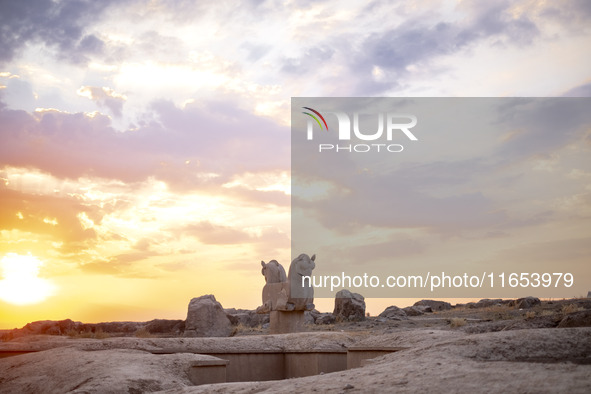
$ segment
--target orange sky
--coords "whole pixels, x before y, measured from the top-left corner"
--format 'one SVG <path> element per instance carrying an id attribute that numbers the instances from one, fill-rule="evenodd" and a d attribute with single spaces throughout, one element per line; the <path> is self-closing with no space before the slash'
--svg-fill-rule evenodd
<path id="1" fill-rule="evenodd" d="M 226 307 L 257 308 L 264 280 L 260 273 L 260 260 L 278 259 L 287 268 L 291 257 L 290 97 L 327 96 L 591 96 L 589 11 L 573 2 L 556 9 L 542 1 L 520 1 L 497 6 L 476 1 L 407 3 L 336 1 L 308 4 L 294 2 L 233 5 L 158 1 L 83 2 L 74 8 L 68 1 L 35 0 L 0 4 L 3 28 L 0 37 L 0 295 L 0 328 L 20 327 L 30 321 L 67 318 L 87 322 L 165 318 L 184 319 L 190 298 L 212 293 Z M 555 234 L 557 221 L 564 236 L 556 246 L 572 252 L 576 263 L 587 250 L 577 242 L 588 238 L 591 184 L 588 133 L 563 141 L 550 140 L 546 153 L 528 158 L 526 165 L 537 174 L 536 200 L 516 202 L 511 208 L 538 216 L 541 234 Z M 390 304 L 409 305 L 414 299 L 368 299 L 368 311 L 375 315 Z M 535 238 L 510 251 L 514 257 L 535 247 Z M 332 310 L 332 300 L 318 300 L 319 310 Z M 499 191 L 487 190 L 493 200 Z"/>

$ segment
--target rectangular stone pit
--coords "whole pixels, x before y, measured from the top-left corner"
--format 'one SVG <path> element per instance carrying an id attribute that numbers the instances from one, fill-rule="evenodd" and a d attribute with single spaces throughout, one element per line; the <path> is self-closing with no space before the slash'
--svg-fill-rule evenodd
<path id="1" fill-rule="evenodd" d="M 229 363 L 226 370 L 227 382 L 261 381 L 278 380 L 284 379 L 284 367 L 285 365 L 283 352 L 244 351 L 229 353 L 205 353 L 221 359 L 227 360 Z"/>
<path id="2" fill-rule="evenodd" d="M 349 369 L 362 367 L 365 365 L 365 361 L 371 359 L 395 352 L 407 349 L 403 347 L 353 347 L 355 346 L 347 348 L 347 362 L 346 369 Z"/>
<path id="3" fill-rule="evenodd" d="M 189 379 L 194 385 L 198 385 L 218 383 L 223 383 L 227 382 L 226 369 L 229 361 L 224 359 L 219 359 L 215 360 L 211 359 L 205 360 L 197 360 L 192 363 L 189 370 Z"/>
<path id="4" fill-rule="evenodd" d="M 202 356 L 216 358 L 212 360 L 197 360 L 191 370 L 191 381 L 196 385 L 212 383 L 233 382 L 266 381 L 304 377 L 362 367 L 372 359 L 395 352 L 407 349 L 406 347 L 367 347 L 353 346 L 343 350 L 331 349 L 287 350 L 257 350 L 243 349 L 235 351 L 214 352 L 210 351 L 199 352 Z M 167 354 L 179 352 L 187 353 L 186 349 L 170 349 L 152 352 L 158 354 Z"/>
<path id="5" fill-rule="evenodd" d="M 347 369 L 347 355 L 346 351 L 332 351 L 313 350 L 309 351 L 287 351 L 284 353 L 285 357 L 285 378 L 294 378 L 317 375 L 321 373 L 327 373 L 341 371 Z"/>
<path id="6" fill-rule="evenodd" d="M 327 373 L 345 370 L 347 366 L 347 354 L 345 350 L 338 351 L 309 350 L 311 351 L 273 351 L 263 352 L 259 351 L 226 353 L 206 353 L 212 356 L 229 361 L 227 368 L 227 382 L 262 381 L 276 380 L 317 375 L 321 373 Z"/>

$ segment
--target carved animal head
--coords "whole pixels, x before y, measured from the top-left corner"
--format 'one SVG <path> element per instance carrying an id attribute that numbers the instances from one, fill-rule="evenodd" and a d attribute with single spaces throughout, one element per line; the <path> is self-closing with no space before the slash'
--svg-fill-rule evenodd
<path id="1" fill-rule="evenodd" d="M 271 260 L 268 264 L 263 261 L 261 261 L 262 268 L 261 272 L 265 279 L 266 283 L 273 283 L 284 282 L 288 279 L 286 277 L 285 271 L 282 265 L 275 260 Z"/>
<path id="2" fill-rule="evenodd" d="M 290 266 L 289 275 L 290 278 L 294 278 L 295 274 L 299 277 L 304 276 L 310 276 L 312 272 L 315 267 L 315 260 L 316 256 L 314 254 L 311 258 L 306 254 L 300 254 L 297 258 L 293 260 Z"/>

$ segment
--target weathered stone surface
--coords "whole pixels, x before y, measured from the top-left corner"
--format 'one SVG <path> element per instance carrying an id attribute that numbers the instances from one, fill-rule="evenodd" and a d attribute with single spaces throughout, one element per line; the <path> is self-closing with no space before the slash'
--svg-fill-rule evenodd
<path id="1" fill-rule="evenodd" d="M 440 311 L 453 309 L 450 303 L 442 301 L 430 300 L 422 300 L 415 303 L 414 306 L 426 306 L 430 307 L 433 311 Z"/>
<path id="2" fill-rule="evenodd" d="M 502 299 L 482 299 L 477 302 L 472 304 L 471 307 L 476 308 L 483 308 L 502 305 Z"/>
<path id="3" fill-rule="evenodd" d="M 0 359 L 0 392 L 6 393 L 144 393 L 170 389 L 192 385 L 187 373 L 195 361 L 216 359 L 215 357 L 188 353 L 155 355 L 142 350 L 118 349 L 87 351 L 65 347 L 45 351 Z"/>
<path id="4" fill-rule="evenodd" d="M 387 333 L 375 332 L 360 336 L 360 332 L 328 332 L 219 338 L 172 339 L 114 338 L 102 341 L 61 339 L 63 348 L 0 359 L 0 392 L 13 393 L 137 393 L 157 390 L 181 394 L 212 392 L 229 393 L 273 393 L 316 392 L 341 393 L 347 384 L 355 386 L 352 392 L 367 392 L 371 393 L 394 392 L 422 393 L 426 392 L 461 393 L 483 392 L 506 393 L 589 393 L 591 389 L 589 377 L 589 356 L 591 352 L 591 328 L 582 327 L 567 329 L 522 329 L 470 335 L 458 330 L 413 329 Z M 210 386 L 193 386 L 189 380 L 188 367 L 197 360 L 207 358 L 193 353 L 231 352 L 237 350 L 269 350 L 274 351 L 320 349 L 342 350 L 352 347 L 400 347 L 406 349 L 378 359 L 362 368 L 301 378 L 269 381 L 243 381 Z M 175 354 L 150 354 L 151 350 L 173 348 Z M 429 371 L 428 379 L 420 371 Z M 139 350 L 130 353 L 129 346 Z M 105 351 L 121 346 L 120 350 Z"/>
<path id="5" fill-rule="evenodd" d="M 173 320 L 155 319 L 148 322 L 143 325 L 143 328 L 149 332 L 155 334 L 160 334 L 179 335 L 183 333 L 185 329 L 185 321 L 181 320 Z"/>
<path id="6" fill-rule="evenodd" d="M 224 308 L 224 312 L 228 315 L 232 315 L 242 313 L 248 313 L 252 311 L 248 309 L 230 308 Z"/>
<path id="7" fill-rule="evenodd" d="M 402 309 L 397 307 L 398 306 L 388 306 L 383 312 L 379 314 L 379 317 L 385 318 L 393 320 L 404 320 L 408 319 L 406 312 Z"/>
<path id="8" fill-rule="evenodd" d="M 291 305 L 288 309 L 289 286 L 289 282 L 276 282 L 274 283 L 266 283 L 264 287 L 263 286 L 262 297 L 263 305 L 257 308 L 256 313 L 262 314 L 266 314 L 274 310 L 293 310 L 295 306 Z"/>
<path id="9" fill-rule="evenodd" d="M 335 298 L 335 307 L 333 313 L 337 320 L 342 321 L 360 321 L 365 320 L 365 309 L 366 307 L 364 297 L 360 294 L 351 292 L 345 289 L 338 292 Z"/>
<path id="10" fill-rule="evenodd" d="M 106 323 L 88 324 L 83 324 L 80 328 L 80 332 L 96 332 L 96 330 L 101 330 L 106 333 L 115 333 L 132 334 L 134 333 L 143 326 L 143 323 L 135 322 L 104 322 Z"/>
<path id="11" fill-rule="evenodd" d="M 270 321 L 269 332 L 272 334 L 276 334 L 297 333 L 305 330 L 305 311 L 270 311 Z"/>
<path id="12" fill-rule="evenodd" d="M 247 313 L 237 313 L 233 314 L 227 314 L 227 316 L 233 326 L 235 326 L 241 324 L 246 326 L 247 324 L 246 323 L 249 319 L 249 314 Z"/>
<path id="13" fill-rule="evenodd" d="M 526 309 L 531 308 L 537 305 L 541 305 L 541 303 L 540 298 L 528 296 L 530 297 L 521 298 L 514 300 L 508 305 L 513 306 L 514 306 L 519 309 Z"/>
<path id="14" fill-rule="evenodd" d="M 305 311 L 304 314 L 304 322 L 306 325 L 310 325 L 315 324 L 315 320 L 314 316 L 309 312 L 311 311 Z"/>
<path id="15" fill-rule="evenodd" d="M 315 309 L 309 312 L 309 313 L 314 319 L 314 323 L 318 325 L 327 324 L 333 324 L 337 321 L 336 320 L 335 316 L 331 313 L 322 313 Z"/>
<path id="16" fill-rule="evenodd" d="M 336 321 L 336 317 L 331 313 L 324 313 L 315 320 L 315 324 L 322 325 L 334 324 Z"/>
<path id="17" fill-rule="evenodd" d="M 322 315 L 322 313 L 316 309 L 312 309 L 314 310 L 307 311 L 307 314 L 311 315 L 314 319 L 315 320 Z"/>
<path id="18" fill-rule="evenodd" d="M 79 322 L 74 322 L 69 319 L 65 320 L 57 321 L 48 321 L 50 320 L 32 322 L 25 325 L 21 330 L 24 335 L 64 335 L 69 331 L 67 330 L 77 329 L 83 324 Z"/>
<path id="19" fill-rule="evenodd" d="M 226 309 L 226 314 L 232 325 L 236 326 L 240 324 L 246 327 L 257 327 L 269 322 L 269 314 L 258 314 L 254 311 L 250 310 L 238 310 L 234 309 L 235 313 L 229 313 L 230 310 Z"/>
<path id="20" fill-rule="evenodd" d="M 216 300 L 214 295 L 205 295 L 200 297 L 194 298 L 190 301 L 188 309 L 187 319 L 186 319 L 184 336 L 189 337 L 225 337 L 230 335 L 232 331 L 232 327 L 231 323 L 223 309 L 220 303 Z"/>
<path id="21" fill-rule="evenodd" d="M 11 330 L 0 336 L 0 339 L 9 340 L 25 336 L 34 335 L 75 335 L 85 333 L 93 333 L 102 332 L 107 334 L 121 336 L 133 336 L 139 329 L 144 329 L 153 334 L 159 334 L 162 336 L 177 336 L 182 334 L 185 329 L 185 320 L 173 320 L 157 319 L 146 322 L 117 322 L 87 323 L 75 322 L 70 319 L 58 321 L 40 321 L 29 323 L 22 328 Z"/>
<path id="22" fill-rule="evenodd" d="M 576 312 L 566 315 L 561 321 L 558 326 L 558 328 L 577 327 L 591 327 L 591 310 L 586 310 L 584 311 Z"/>
<path id="23" fill-rule="evenodd" d="M 424 314 L 425 313 L 432 313 L 432 311 L 431 307 L 427 306 L 408 306 L 410 307 L 403 308 L 403 310 L 406 314 L 408 316 L 419 316 Z"/>

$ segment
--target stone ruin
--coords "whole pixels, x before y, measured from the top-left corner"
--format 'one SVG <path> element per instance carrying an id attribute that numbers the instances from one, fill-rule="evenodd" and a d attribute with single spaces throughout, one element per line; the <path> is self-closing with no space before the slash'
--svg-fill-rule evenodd
<path id="1" fill-rule="evenodd" d="M 315 254 L 311 258 L 306 254 L 301 254 L 292 261 L 287 275 L 282 265 L 275 260 L 271 260 L 268 264 L 261 260 L 262 274 L 265 278 L 266 283 L 262 292 L 262 304 L 256 312 L 262 314 L 270 313 L 270 322 L 269 329 L 271 334 L 297 332 L 302 331 L 305 320 L 305 311 L 312 311 L 314 307 L 314 290 L 310 281 L 303 283 L 302 277 L 311 275 L 315 265 Z"/>
<path id="2" fill-rule="evenodd" d="M 185 326 L 184 337 L 228 337 L 232 331 L 231 323 L 220 303 L 216 300 L 214 295 L 205 295 L 200 297 L 194 298 L 190 301 Z"/>

